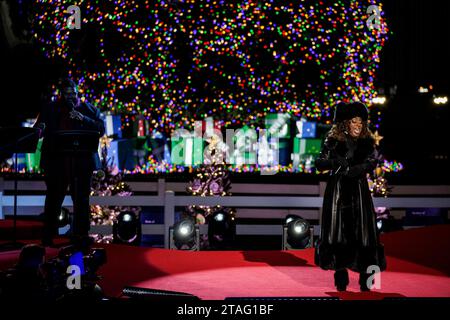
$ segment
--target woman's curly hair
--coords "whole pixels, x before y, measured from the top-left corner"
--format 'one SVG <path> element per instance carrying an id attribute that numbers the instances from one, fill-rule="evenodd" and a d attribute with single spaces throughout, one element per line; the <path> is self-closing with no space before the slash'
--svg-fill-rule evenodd
<path id="1" fill-rule="evenodd" d="M 328 134 L 327 137 L 336 139 L 337 140 L 341 141 L 345 141 L 345 134 L 349 129 L 349 125 L 351 120 L 346 120 L 338 122 L 337 123 L 333 125 Z M 368 127 L 367 121 L 363 121 L 362 124 L 362 129 L 359 138 L 373 138 L 373 134 L 372 133 Z"/>

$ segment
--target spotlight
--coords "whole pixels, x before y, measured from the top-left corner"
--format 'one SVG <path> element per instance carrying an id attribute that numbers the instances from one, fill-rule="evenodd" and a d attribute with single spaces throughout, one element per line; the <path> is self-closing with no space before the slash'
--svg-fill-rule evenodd
<path id="1" fill-rule="evenodd" d="M 383 105 L 385 104 L 387 99 L 386 98 L 385 96 L 379 96 L 372 99 L 372 101 L 373 104 Z"/>
<path id="2" fill-rule="evenodd" d="M 216 214 L 214 218 L 216 222 L 217 221 L 220 222 L 224 220 L 225 218 L 224 214 L 223 213 L 220 213 Z"/>
<path id="3" fill-rule="evenodd" d="M 236 225 L 233 211 L 219 210 L 208 216 L 208 241 L 211 248 L 219 249 L 223 249 L 232 245 L 235 239 L 236 233 Z"/>
<path id="4" fill-rule="evenodd" d="M 293 215 L 288 215 L 285 220 L 285 223 L 283 227 L 283 250 L 299 249 L 303 249 L 308 248 L 313 246 L 313 229 L 310 225 L 308 221 L 299 216 Z"/>
<path id="5" fill-rule="evenodd" d="M 191 217 L 187 217 L 174 224 L 174 226 L 169 229 L 169 249 L 190 250 L 194 251 L 199 250 L 200 244 L 200 236 L 199 227 L 195 224 L 195 220 Z"/>
<path id="6" fill-rule="evenodd" d="M 377 207 L 376 206 L 375 211 L 377 215 L 376 222 L 377 231 L 378 233 L 382 233 L 394 231 L 398 231 L 403 229 L 399 221 L 398 221 L 390 214 L 390 210 L 388 208 L 384 207 Z"/>
<path id="7" fill-rule="evenodd" d="M 287 215 L 285 219 L 285 223 L 284 224 L 286 225 L 290 223 L 292 221 L 298 219 L 303 219 L 300 216 L 296 215 L 289 214 L 291 215 Z"/>
<path id="8" fill-rule="evenodd" d="M 380 230 L 381 230 L 383 226 L 383 222 L 382 219 L 378 219 L 380 220 L 377 220 L 377 229 Z"/>
<path id="9" fill-rule="evenodd" d="M 139 245 L 141 238 L 141 224 L 139 218 L 134 212 L 124 211 L 119 214 L 114 222 L 113 227 L 113 242 L 116 243 Z"/>
<path id="10" fill-rule="evenodd" d="M 446 96 L 435 96 L 433 99 L 433 103 L 437 105 L 443 105 L 448 103 L 448 97 Z"/>
<path id="11" fill-rule="evenodd" d="M 58 216 L 57 224 L 58 228 L 62 228 L 69 224 L 70 224 L 70 212 L 67 208 L 63 207 L 62 207 L 59 215 Z"/>
<path id="12" fill-rule="evenodd" d="M 377 218 L 376 223 L 378 233 L 383 233 L 403 230 L 403 229 L 399 221 L 397 221 L 394 217 L 390 216 L 389 216 L 385 218 Z"/>

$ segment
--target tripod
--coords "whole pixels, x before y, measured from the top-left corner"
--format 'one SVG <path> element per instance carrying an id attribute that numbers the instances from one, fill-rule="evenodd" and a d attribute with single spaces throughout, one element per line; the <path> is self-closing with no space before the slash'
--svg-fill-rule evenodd
<path id="1" fill-rule="evenodd" d="M 17 250 L 23 247 L 24 244 L 17 242 L 17 204 L 18 182 L 18 153 L 35 153 L 39 139 L 39 128 L 19 127 L 17 128 L 0 128 L 0 160 L 9 154 L 14 153 L 14 193 L 13 228 L 12 241 L 1 245 L 0 247 L 0 251 Z"/>

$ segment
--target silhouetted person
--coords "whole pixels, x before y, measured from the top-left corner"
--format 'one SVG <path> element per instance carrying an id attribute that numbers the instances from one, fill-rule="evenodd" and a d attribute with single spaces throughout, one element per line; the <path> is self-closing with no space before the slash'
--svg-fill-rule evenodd
<path id="1" fill-rule="evenodd" d="M 23 301 L 38 301 L 44 298 L 45 281 L 43 272 L 40 267 L 45 261 L 45 248 L 34 244 L 30 244 L 23 247 L 20 254 L 18 263 L 14 267 L 4 272 L 0 272 L 0 301 L 19 301 L 20 298 Z"/>
<path id="2" fill-rule="evenodd" d="M 47 188 L 44 215 L 44 232 L 42 242 L 44 246 L 53 246 L 53 238 L 57 233 L 57 221 L 67 189 L 69 185 L 74 207 L 74 216 L 71 230 L 72 240 L 87 239 L 90 226 L 90 211 L 89 200 L 92 172 L 100 167 L 99 157 L 97 152 L 72 155 L 58 153 L 55 142 L 55 132 L 59 130 L 75 130 L 98 131 L 101 137 L 105 131 L 103 116 L 97 109 L 87 102 L 81 102 L 78 96 L 77 85 L 70 79 L 60 79 L 59 86 L 60 93 L 57 100 L 44 106 L 34 126 L 42 129 L 43 143 L 41 150 L 41 167 L 43 171 Z"/>

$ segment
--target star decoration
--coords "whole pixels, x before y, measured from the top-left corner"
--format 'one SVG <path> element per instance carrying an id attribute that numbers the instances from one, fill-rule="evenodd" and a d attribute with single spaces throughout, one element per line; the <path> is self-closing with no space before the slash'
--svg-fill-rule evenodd
<path id="1" fill-rule="evenodd" d="M 384 137 L 380 135 L 379 135 L 378 131 L 375 131 L 374 135 L 375 143 L 378 147 L 380 142 Z"/>

